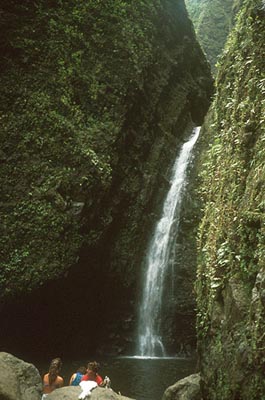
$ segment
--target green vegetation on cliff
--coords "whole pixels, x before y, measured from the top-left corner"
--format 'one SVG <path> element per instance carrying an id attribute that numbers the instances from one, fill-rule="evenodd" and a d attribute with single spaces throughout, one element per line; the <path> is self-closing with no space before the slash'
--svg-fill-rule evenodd
<path id="1" fill-rule="evenodd" d="M 92 249 L 105 234 L 107 247 L 120 232 L 122 223 L 125 231 L 120 234 L 121 244 L 116 251 L 116 265 L 126 265 L 149 201 L 156 188 L 144 187 L 149 176 L 154 173 L 153 186 L 162 166 L 167 167 L 170 162 L 167 149 L 176 146 L 176 137 L 182 134 L 191 113 L 196 121 L 201 121 L 207 109 L 211 90 L 211 79 L 206 62 L 196 42 L 182 1 L 159 0 L 130 2 L 121 0 L 93 1 L 27 1 L 3 0 L 1 4 L 1 36 L 0 43 L 2 59 L 0 80 L 1 88 L 0 102 L 1 112 L 1 160 L 0 183 L 2 191 L 0 212 L 1 224 L 1 267 L 0 276 L 1 296 L 6 296 L 38 287 L 46 281 L 63 275 L 78 258 L 82 244 Z"/>
<path id="2" fill-rule="evenodd" d="M 204 50 L 211 65 L 213 71 L 216 72 L 216 64 L 218 56 L 222 53 L 228 35 L 233 25 L 234 17 L 242 5 L 243 0 L 185 0 L 190 17 L 193 21 L 197 37 L 201 45 Z"/>
<path id="3" fill-rule="evenodd" d="M 205 125 L 204 130 L 211 143 L 208 153 L 203 155 L 202 180 L 201 193 L 206 204 L 199 237 L 199 261 L 197 285 L 198 309 L 198 334 L 203 384 L 203 398 L 214 400 L 256 400 L 265 398 L 265 382 L 264 378 L 265 358 L 264 348 L 265 316 L 265 210 L 264 186 L 265 178 L 265 74 L 264 50 L 265 36 L 265 9 L 264 2 L 258 0 L 246 2 L 225 48 L 216 81 L 217 93 Z"/>

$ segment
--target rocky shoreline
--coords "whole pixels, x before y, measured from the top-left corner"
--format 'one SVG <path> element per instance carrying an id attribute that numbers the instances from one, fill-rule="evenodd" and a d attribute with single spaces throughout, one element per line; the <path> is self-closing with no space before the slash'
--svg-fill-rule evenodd
<path id="1" fill-rule="evenodd" d="M 40 400 L 42 395 L 42 380 L 38 369 L 32 364 L 26 362 L 6 352 L 0 352 L 0 400 Z M 162 400 L 201 400 L 200 389 L 200 378 L 199 374 L 194 374 L 177 382 L 166 390 L 163 396 Z M 78 400 L 82 391 L 80 387 L 66 386 L 56 390 L 47 396 L 47 400 Z M 93 390 L 89 399 L 94 400 L 130 400 L 129 398 L 115 392 L 109 388 L 104 388 L 98 387 Z"/>

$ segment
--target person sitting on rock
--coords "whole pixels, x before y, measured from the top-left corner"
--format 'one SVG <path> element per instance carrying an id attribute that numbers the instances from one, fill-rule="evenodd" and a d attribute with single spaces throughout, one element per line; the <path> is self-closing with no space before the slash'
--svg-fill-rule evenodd
<path id="1" fill-rule="evenodd" d="M 99 366 L 99 364 L 95 361 L 91 362 L 89 362 L 87 366 L 87 370 L 86 374 L 82 377 L 81 382 L 84 381 L 94 381 L 100 386 L 102 385 L 103 381 L 102 377 L 98 374 Z"/>
<path id="2" fill-rule="evenodd" d="M 82 377 L 86 374 L 86 367 L 82 366 L 80 366 L 75 373 L 71 376 L 69 384 L 71 386 L 78 386 L 81 381 Z"/>
<path id="3" fill-rule="evenodd" d="M 43 380 L 43 394 L 42 399 L 46 398 L 46 396 L 54 390 L 63 386 L 64 385 L 64 381 L 62 377 L 59 374 L 62 366 L 62 362 L 60 358 L 56 358 L 51 361 L 49 369 L 49 372 L 44 375 Z"/>

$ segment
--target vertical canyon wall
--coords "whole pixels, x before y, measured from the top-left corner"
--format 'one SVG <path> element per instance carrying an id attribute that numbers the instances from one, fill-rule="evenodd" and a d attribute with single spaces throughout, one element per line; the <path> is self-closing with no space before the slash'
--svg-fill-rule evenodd
<path id="1" fill-rule="evenodd" d="M 203 152 L 201 168 L 201 187 L 200 192 L 206 204 L 199 234 L 199 260 L 197 284 L 198 316 L 197 324 L 203 395 L 203 399 L 242 400 L 263 399 L 265 394 L 264 375 L 265 362 L 264 345 L 265 290 L 264 201 L 265 158 L 264 149 L 265 132 L 264 117 L 264 34 L 265 11 L 264 2 L 256 0 L 245 2 L 235 27 L 227 43 L 221 60 L 216 82 L 216 97 L 204 125 L 204 139 L 209 142 L 207 154 Z"/>

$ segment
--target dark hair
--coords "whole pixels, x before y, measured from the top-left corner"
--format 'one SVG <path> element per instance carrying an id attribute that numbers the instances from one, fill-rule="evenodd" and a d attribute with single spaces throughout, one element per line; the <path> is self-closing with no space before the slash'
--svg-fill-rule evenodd
<path id="1" fill-rule="evenodd" d="M 81 366 L 77 369 L 77 373 L 78 372 L 84 375 L 85 373 L 86 375 L 86 367 L 82 366 Z"/>
<path id="2" fill-rule="evenodd" d="M 95 361 L 91 362 L 89 362 L 87 366 L 87 370 L 88 369 L 94 372 L 95 373 L 97 373 L 99 369 L 100 365 Z"/>
<path id="3" fill-rule="evenodd" d="M 52 385 L 55 381 L 60 371 L 62 366 L 62 362 L 60 358 L 59 357 L 54 359 L 53 359 L 50 364 L 49 371 L 49 385 Z"/>

